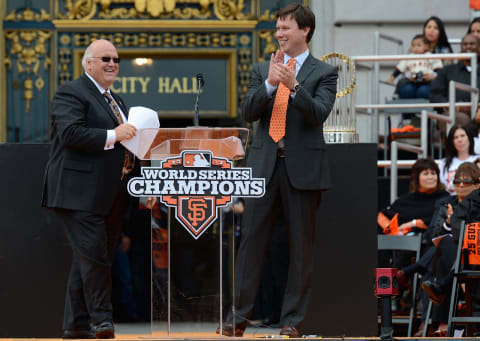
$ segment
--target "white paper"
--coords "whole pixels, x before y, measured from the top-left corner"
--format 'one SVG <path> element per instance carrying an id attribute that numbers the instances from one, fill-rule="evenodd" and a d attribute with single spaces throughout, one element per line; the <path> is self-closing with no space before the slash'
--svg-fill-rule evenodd
<path id="1" fill-rule="evenodd" d="M 138 106 L 136 107 L 131 107 L 129 111 L 128 122 L 137 128 L 137 132 L 136 136 L 128 140 L 121 141 L 121 144 L 140 159 L 144 157 L 156 135 L 156 131 L 149 134 L 142 133 L 142 129 L 153 128 L 159 128 L 160 125 L 157 112 L 147 107 Z M 142 141 L 139 140 L 142 135 Z"/>

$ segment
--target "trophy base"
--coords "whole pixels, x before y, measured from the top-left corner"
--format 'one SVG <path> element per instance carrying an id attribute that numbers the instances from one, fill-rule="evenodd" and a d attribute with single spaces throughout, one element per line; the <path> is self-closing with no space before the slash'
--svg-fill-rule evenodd
<path id="1" fill-rule="evenodd" d="M 357 139 L 357 134 L 353 131 L 324 131 L 324 138 L 327 144 L 328 143 L 356 143 Z"/>

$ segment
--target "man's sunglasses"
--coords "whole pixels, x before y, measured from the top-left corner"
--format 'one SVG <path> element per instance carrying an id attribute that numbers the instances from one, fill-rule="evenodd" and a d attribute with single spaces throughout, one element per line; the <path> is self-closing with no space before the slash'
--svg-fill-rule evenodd
<path id="1" fill-rule="evenodd" d="M 458 185 L 462 184 L 463 183 L 465 185 L 472 185 L 478 183 L 472 179 L 454 179 L 453 184 Z"/>
<path id="2" fill-rule="evenodd" d="M 93 58 L 100 58 L 102 61 L 103 62 L 107 63 L 111 61 L 109 60 L 114 60 L 112 61 L 116 64 L 119 64 L 120 62 L 120 58 L 114 58 L 105 56 L 103 57 L 90 57 Z"/>

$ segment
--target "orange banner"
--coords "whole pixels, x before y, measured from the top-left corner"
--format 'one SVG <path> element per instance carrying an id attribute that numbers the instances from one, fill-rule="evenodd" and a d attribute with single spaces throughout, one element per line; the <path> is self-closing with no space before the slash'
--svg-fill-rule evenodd
<path id="1" fill-rule="evenodd" d="M 384 234 L 389 235 L 398 235 L 399 228 L 398 221 L 398 213 L 396 213 L 393 217 L 388 226 L 384 231 Z"/>
<path id="2" fill-rule="evenodd" d="M 464 237 L 462 250 L 468 250 L 468 264 L 475 265 L 480 265 L 480 225 L 479 221 L 474 223 L 471 223 L 466 226 L 465 236 Z"/>
<path id="3" fill-rule="evenodd" d="M 471 9 L 476 10 L 480 10 L 480 0 L 470 0 L 469 3 L 470 10 Z"/>

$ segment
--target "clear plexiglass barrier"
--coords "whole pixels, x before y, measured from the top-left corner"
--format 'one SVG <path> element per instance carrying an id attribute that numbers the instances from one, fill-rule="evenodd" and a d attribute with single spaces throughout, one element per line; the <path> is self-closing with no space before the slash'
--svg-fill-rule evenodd
<path id="1" fill-rule="evenodd" d="M 222 325 L 227 314 L 232 311 L 235 249 L 240 235 L 240 220 L 243 209 L 242 199 L 233 197 L 231 203 L 225 207 L 217 207 L 217 219 L 198 238 L 194 238 L 176 218 L 175 208 L 167 206 L 157 200 L 152 210 L 146 208 L 146 198 L 140 198 L 140 208 L 134 215 L 138 220 L 136 229 L 150 230 L 150 250 L 143 250 L 146 258 L 150 258 L 151 268 L 145 270 L 150 291 L 144 298 L 150 301 L 151 317 L 150 333 L 153 338 L 164 337 L 214 337 L 217 329 Z M 244 159 L 249 130 L 245 128 L 219 128 L 192 127 L 188 128 L 171 128 L 145 129 L 138 131 L 138 140 L 128 148 L 142 160 L 142 166 L 159 167 L 166 158 L 178 157 L 183 151 L 210 151 L 213 157 L 225 158 L 232 161 Z"/>
<path id="2" fill-rule="evenodd" d="M 220 326 L 220 316 L 224 318 L 232 308 L 233 287 L 234 252 L 236 241 L 239 236 L 239 220 L 235 218 L 240 214 L 235 212 L 236 207 L 243 204 L 237 202 L 226 208 L 220 209 L 221 213 L 217 220 L 197 241 L 189 235 L 173 216 L 172 209 L 161 205 L 155 208 L 152 213 L 152 315 L 151 332 L 153 337 L 163 337 L 167 336 L 184 338 L 201 337 L 214 337 L 216 329 Z"/>
<path id="3" fill-rule="evenodd" d="M 249 132 L 248 128 L 218 128 L 196 127 L 190 127 L 186 128 L 171 128 L 143 129 L 138 132 L 137 144 L 130 150 L 142 160 L 162 160 L 167 157 L 178 156 L 183 150 L 208 150 L 212 152 L 214 156 L 226 158 L 230 160 L 239 160 L 244 158 Z"/>

